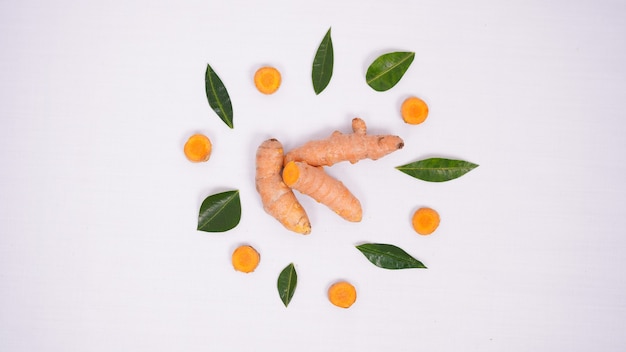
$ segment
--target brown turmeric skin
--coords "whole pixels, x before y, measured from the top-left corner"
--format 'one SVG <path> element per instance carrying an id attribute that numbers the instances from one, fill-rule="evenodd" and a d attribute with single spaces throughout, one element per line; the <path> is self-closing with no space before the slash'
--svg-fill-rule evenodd
<path id="1" fill-rule="evenodd" d="M 309 196 L 328 207 L 336 213 L 348 221 L 357 222 L 361 221 L 362 217 L 362 209 L 359 200 L 346 188 L 342 182 L 332 177 L 325 172 L 322 167 L 314 167 L 302 162 L 296 162 L 290 161 L 285 167 L 283 171 L 283 180 L 286 185 L 300 192 Z"/>
<path id="2" fill-rule="evenodd" d="M 275 218 L 288 229 L 295 232 L 308 235 L 311 231 L 311 227 L 309 219 L 305 211 L 296 198 L 292 190 L 283 181 L 281 173 L 283 164 L 284 156 L 282 144 L 277 139 L 270 139 L 265 141 L 258 147 L 256 157 L 256 188 L 260 196 L 265 211 Z"/>
<path id="3" fill-rule="evenodd" d="M 352 123 L 353 133 L 348 134 L 344 134 L 338 131 L 333 132 L 330 137 L 322 140 L 311 141 L 303 145 L 288 152 L 285 157 L 285 164 L 291 161 L 302 161 L 313 166 L 329 166 L 342 161 L 348 161 L 353 164 L 363 159 L 370 159 L 375 160 L 404 147 L 403 141 L 400 137 L 392 135 L 368 135 L 366 132 L 366 124 L 361 118 L 353 118 Z"/>

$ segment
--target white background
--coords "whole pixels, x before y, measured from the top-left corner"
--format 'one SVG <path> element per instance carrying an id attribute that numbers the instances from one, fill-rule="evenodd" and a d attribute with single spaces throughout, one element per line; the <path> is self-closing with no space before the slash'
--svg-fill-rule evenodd
<path id="1" fill-rule="evenodd" d="M 625 103 L 626 99 L 626 4 L 621 1 L 318 1 L 305 3 L 290 1 L 24 1 L 1 1 L 0 7 L 0 351 L 418 351 L 620 351 L 626 343 L 626 273 Z M 304 237 L 287 231 L 264 212 L 254 188 L 254 153 L 263 139 L 279 138 L 287 149 L 338 130 L 349 133 L 351 117 L 362 116 L 372 133 L 400 134 L 406 148 L 379 160 L 333 166 L 327 171 L 344 182 L 362 201 L 365 216 L 361 224 L 346 223 L 321 205 L 300 196 L 313 224 L 313 234 Z M 196 231 L 197 212 L 205 196 L 229 189 L 240 189 L 243 215 L 239 225 L 227 233 L 213 234 Z M 473 161 L 481 166 L 457 180 L 434 184 L 412 179 L 393 168 L 432 155 Z M 398 50 L 416 51 L 415 61 L 398 85 L 385 93 L 374 92 L 364 81 L 366 67 L 378 54 Z M 391 243 L 402 247 L 430 267 L 425 270 L 388 271 L 372 266 L 353 246 L 365 242 Z M 226 84 L 233 102 L 235 128 L 231 131 L 209 108 L 204 91 L 204 72 L 209 62 Z M 335 50 L 334 75 L 327 89 L 316 97 L 310 79 L 314 51 L 330 26 Z M 197 131 L 209 135 L 215 146 L 210 162 L 190 164 L 181 151 L 186 138 Z M 231 250 L 244 242 L 257 247 L 263 259 L 256 272 L 247 275 L 235 272 L 229 263 Z M 435 234 L 422 238 L 410 229 L 410 214 L 421 205 L 438 209 L 443 221 Z M 325 289 L 337 279 L 348 279 L 358 288 L 358 301 L 347 311 L 330 305 Z M 421 96 L 430 106 L 429 119 L 420 126 L 405 125 L 398 114 L 401 101 L 409 95 Z M 283 85 L 272 97 L 258 93 L 251 82 L 254 71 L 261 65 L 273 65 L 283 73 Z M 275 288 L 279 271 L 292 261 L 300 278 L 292 303 L 285 309 Z"/>

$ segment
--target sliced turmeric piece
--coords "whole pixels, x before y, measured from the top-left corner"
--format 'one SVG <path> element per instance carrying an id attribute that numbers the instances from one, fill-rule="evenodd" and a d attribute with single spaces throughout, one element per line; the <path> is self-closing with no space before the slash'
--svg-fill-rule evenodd
<path id="1" fill-rule="evenodd" d="M 408 124 L 420 124 L 425 121 L 428 115 L 429 111 L 428 105 L 421 99 L 417 97 L 412 96 L 404 100 L 401 106 L 401 115 L 404 121 Z"/>
<path id="2" fill-rule="evenodd" d="M 266 94 L 272 94 L 277 91 L 281 84 L 281 74 L 277 69 L 273 67 L 266 66 L 258 69 L 254 76 L 254 83 L 256 87 L 261 93 Z"/>
<path id="3" fill-rule="evenodd" d="M 328 207 L 336 213 L 348 221 L 357 222 L 361 221 L 362 217 L 362 209 L 359 200 L 346 188 L 342 182 L 332 177 L 325 172 L 322 167 L 314 167 L 302 162 L 297 162 L 291 161 L 284 166 L 283 173 L 283 180 L 286 185 L 300 192 L 309 196 Z"/>
<path id="4" fill-rule="evenodd" d="M 260 256 L 258 252 L 252 247 L 248 245 L 242 245 L 235 249 L 231 256 L 232 264 L 235 270 L 245 273 L 249 273 L 254 271 L 257 267 L 260 261 Z"/>
<path id="5" fill-rule="evenodd" d="M 440 223 L 440 217 L 437 211 L 431 208 L 424 207 L 417 210 L 414 214 L 412 218 L 412 224 L 413 228 L 418 234 L 423 235 L 430 235 L 436 230 Z"/>
<path id="6" fill-rule="evenodd" d="M 391 135 L 370 135 L 366 134 L 366 126 L 364 121 L 359 118 L 353 118 L 352 123 L 353 134 L 344 134 L 338 131 L 334 131 L 331 136 L 325 139 L 312 141 L 292 150 L 285 155 L 285 164 L 291 161 L 302 161 L 312 166 L 329 166 L 342 161 L 347 161 L 354 163 L 360 160 L 368 158 L 374 160 L 378 159 L 392 152 L 402 148 L 404 145 L 403 141 L 400 137 Z"/>
<path id="7" fill-rule="evenodd" d="M 346 281 L 339 281 L 330 286 L 328 290 L 328 298 L 330 302 L 334 305 L 338 307 L 345 308 L 349 308 L 356 300 L 356 290 L 353 285 Z"/>
<path id="8" fill-rule="evenodd" d="M 255 178 L 256 188 L 261 198 L 264 210 L 275 218 L 286 228 L 297 233 L 304 234 L 310 234 L 311 228 L 309 218 L 293 192 L 283 181 L 281 173 L 283 164 L 284 154 L 282 144 L 276 139 L 268 139 L 258 147 L 256 157 L 256 176 Z"/>
<path id="9" fill-rule="evenodd" d="M 204 162 L 209 160 L 211 154 L 212 148 L 212 144 L 209 138 L 202 134 L 195 134 L 190 136 L 184 146 L 184 153 L 188 160 L 195 162 Z"/>

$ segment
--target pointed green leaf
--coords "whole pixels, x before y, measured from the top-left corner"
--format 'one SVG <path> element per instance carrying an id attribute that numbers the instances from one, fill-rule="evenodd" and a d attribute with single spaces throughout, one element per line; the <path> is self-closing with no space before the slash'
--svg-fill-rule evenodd
<path id="1" fill-rule="evenodd" d="M 372 64 L 368 67 L 366 75 L 366 83 L 372 88 L 377 91 L 384 91 L 388 90 L 397 84 L 403 76 L 413 61 L 415 54 L 414 52 L 390 52 L 382 55 L 375 59 Z"/>
<path id="2" fill-rule="evenodd" d="M 318 48 L 313 62 L 312 71 L 312 81 L 315 93 L 319 94 L 326 88 L 332 78 L 334 58 L 331 31 L 330 27 Z"/>
<path id="3" fill-rule="evenodd" d="M 366 244 L 359 245 L 355 247 L 360 250 L 369 261 L 375 265 L 382 268 L 395 270 L 396 269 L 419 268 L 427 268 L 424 264 L 407 253 L 402 249 L 390 244 L 368 243 Z"/>
<path id="4" fill-rule="evenodd" d="M 226 88 L 221 80 L 209 64 L 207 67 L 205 75 L 205 85 L 206 95 L 210 106 L 223 122 L 232 129 L 234 127 L 233 122 L 233 112 L 230 98 Z"/>
<path id="5" fill-rule="evenodd" d="M 457 160 L 442 158 L 430 158 L 403 165 L 395 168 L 411 176 L 425 181 L 434 182 L 442 182 L 451 180 L 459 177 L 479 166 L 479 165 L 469 162 L 461 160 Z"/>
<path id="6" fill-rule="evenodd" d="M 223 232 L 231 229 L 238 225 L 241 217 L 241 208 L 239 190 L 232 190 L 208 196 L 203 202 L 200 208 L 198 222 L 197 230 L 208 232 Z"/>
<path id="7" fill-rule="evenodd" d="M 287 307 L 291 300 L 295 292 L 297 284 L 297 274 L 293 263 L 291 263 L 283 269 L 279 275 L 277 283 L 277 286 L 280 298 L 286 307 Z"/>

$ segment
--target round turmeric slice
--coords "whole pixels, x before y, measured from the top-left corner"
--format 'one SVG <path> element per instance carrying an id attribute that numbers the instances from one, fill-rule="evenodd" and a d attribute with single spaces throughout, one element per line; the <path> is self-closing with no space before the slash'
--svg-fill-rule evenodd
<path id="1" fill-rule="evenodd" d="M 232 254 L 232 264 L 235 270 L 245 273 L 249 273 L 254 271 L 258 265 L 260 261 L 260 256 L 258 252 L 252 247 L 248 245 L 242 245 L 235 249 L 235 250 Z"/>
<path id="2" fill-rule="evenodd" d="M 281 74 L 277 69 L 273 67 L 265 66 L 257 70 L 254 76 L 254 83 L 256 87 L 261 93 L 266 94 L 271 94 L 278 90 L 281 84 Z"/>
<path id="3" fill-rule="evenodd" d="M 209 138 L 202 134 L 195 134 L 190 136 L 184 146 L 184 153 L 188 160 L 195 162 L 205 162 L 209 160 L 211 154 L 212 148 L 212 144 Z"/>
<path id="4" fill-rule="evenodd" d="M 413 96 L 408 98 L 402 103 L 401 108 L 401 115 L 404 121 L 408 124 L 417 125 L 415 124 L 420 124 L 426 120 L 429 111 L 428 106 L 422 99 Z"/>
<path id="5" fill-rule="evenodd" d="M 346 281 L 339 281 L 330 286 L 328 290 L 328 298 L 330 302 L 334 305 L 338 307 L 345 308 L 349 308 L 356 300 L 356 290 L 353 285 Z"/>
<path id="6" fill-rule="evenodd" d="M 440 221 L 440 217 L 437 211 L 428 207 L 424 207 L 417 210 L 414 214 L 412 218 L 412 224 L 413 228 L 418 234 L 423 235 L 430 235 L 436 230 L 439 225 Z"/>

